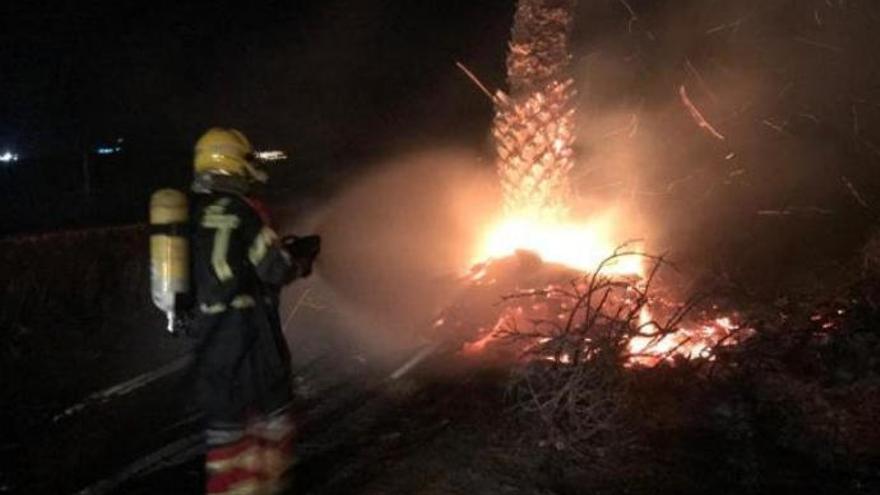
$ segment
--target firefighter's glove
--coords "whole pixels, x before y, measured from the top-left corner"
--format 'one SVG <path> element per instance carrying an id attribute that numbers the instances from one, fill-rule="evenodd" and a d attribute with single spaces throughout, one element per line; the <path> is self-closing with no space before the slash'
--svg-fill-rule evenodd
<path id="1" fill-rule="evenodd" d="M 317 235 L 303 236 L 305 237 L 289 236 L 282 239 L 282 243 L 294 262 L 300 267 L 300 276 L 305 277 L 311 275 L 313 264 L 320 251 L 321 245 L 321 237 Z"/>

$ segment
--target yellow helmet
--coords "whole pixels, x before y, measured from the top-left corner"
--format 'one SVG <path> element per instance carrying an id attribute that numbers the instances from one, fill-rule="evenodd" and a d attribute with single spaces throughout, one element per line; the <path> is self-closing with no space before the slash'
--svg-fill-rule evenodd
<path id="1" fill-rule="evenodd" d="M 242 176 L 262 182 L 266 181 L 266 174 L 254 167 L 252 163 L 254 151 L 250 142 L 239 130 L 215 127 L 208 130 L 198 140 L 195 147 L 194 166 L 196 174 L 211 173 Z"/>

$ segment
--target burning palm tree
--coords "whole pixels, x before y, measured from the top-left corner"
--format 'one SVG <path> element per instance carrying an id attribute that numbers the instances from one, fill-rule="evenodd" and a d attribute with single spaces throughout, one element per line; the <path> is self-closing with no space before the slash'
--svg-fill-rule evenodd
<path id="1" fill-rule="evenodd" d="M 698 357 L 721 338 L 737 328 L 728 320 L 713 321 L 679 333 L 673 326 L 681 319 L 675 305 L 665 309 L 674 325 L 655 323 L 648 288 L 655 269 L 645 256 L 628 249 L 620 250 L 623 239 L 617 238 L 614 225 L 618 223 L 613 210 L 584 219 L 572 210 L 574 199 L 569 174 L 576 164 L 574 155 L 576 96 L 571 70 L 569 38 L 574 22 L 575 0 L 520 0 L 517 5 L 507 59 L 508 94 L 499 90 L 493 95 L 496 111 L 493 129 L 503 200 L 503 214 L 486 233 L 483 243 L 477 248 L 471 280 L 477 293 L 485 293 L 488 285 L 496 296 L 508 294 L 531 282 L 519 267 L 523 260 L 539 260 L 529 264 L 542 289 L 528 293 L 528 305 L 517 298 L 504 300 L 512 304 L 498 314 L 498 307 L 484 305 L 479 297 L 470 295 L 466 321 L 481 321 L 479 338 L 465 348 L 478 351 L 515 327 L 531 327 L 533 321 L 575 321 L 563 313 L 578 313 L 572 307 L 588 308 L 596 315 L 591 291 L 587 303 L 572 304 L 565 284 L 572 279 L 585 276 L 609 284 L 604 289 L 617 291 L 615 308 L 627 308 L 632 317 L 625 319 L 629 352 L 646 358 L 633 358 L 634 362 L 655 362 L 673 353 Z M 438 326 L 470 327 L 461 318 L 441 318 Z M 576 287 L 574 299 L 581 300 L 584 295 Z M 533 253 L 525 258 L 511 254 L 524 252 Z M 590 333 L 589 325 L 579 330 Z M 541 334 L 532 329 L 530 335 Z"/>
<path id="2" fill-rule="evenodd" d="M 506 214 L 546 220 L 557 220 L 567 215 L 571 191 L 568 175 L 574 164 L 573 150 L 574 132 L 574 101 L 575 92 L 569 71 L 571 57 L 567 41 L 573 25 L 574 0 L 520 0 L 517 7 L 507 61 L 509 95 L 500 91 L 495 94 L 496 114 L 493 131 L 497 155 L 497 166 L 502 185 Z"/>
<path id="3" fill-rule="evenodd" d="M 572 219 L 571 208 L 573 201 L 569 173 L 575 165 L 573 146 L 575 138 L 575 90 L 570 68 L 572 58 L 569 47 L 569 39 L 574 23 L 575 0 L 520 0 L 517 5 L 507 59 L 508 93 L 497 91 L 493 98 L 496 109 L 493 130 L 497 159 L 497 166 L 503 197 L 503 216 L 488 232 L 474 259 L 478 262 L 507 256 L 519 250 L 531 251 L 544 260 L 583 270 L 593 269 L 614 250 L 618 243 L 611 234 L 612 217 L 596 216 L 588 221 Z M 639 274 L 642 269 L 638 259 L 630 257 L 608 268 L 618 273 Z"/>

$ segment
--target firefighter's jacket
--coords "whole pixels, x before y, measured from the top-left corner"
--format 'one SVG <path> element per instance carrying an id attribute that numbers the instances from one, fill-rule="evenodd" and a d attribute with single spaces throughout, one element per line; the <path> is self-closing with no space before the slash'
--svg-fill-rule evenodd
<path id="1" fill-rule="evenodd" d="M 290 399 L 289 381 L 290 367 L 286 344 L 281 330 L 278 313 L 278 294 L 281 286 L 296 278 L 300 269 L 284 249 L 261 209 L 255 202 L 243 196 L 225 193 L 195 194 L 192 241 L 192 270 L 196 291 L 196 314 L 194 326 L 199 342 L 196 348 L 196 393 L 209 422 L 234 424 L 241 423 L 250 411 L 266 413 L 286 406 Z"/>

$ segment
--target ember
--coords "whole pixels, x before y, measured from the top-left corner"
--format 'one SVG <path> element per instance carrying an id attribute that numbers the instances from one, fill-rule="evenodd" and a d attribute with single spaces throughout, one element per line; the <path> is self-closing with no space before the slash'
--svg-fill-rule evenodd
<path id="1" fill-rule="evenodd" d="M 705 315 L 682 324 L 690 305 L 669 303 L 650 296 L 648 288 L 662 260 L 655 260 L 653 268 L 640 250 L 620 249 L 623 240 L 615 230 L 621 219 L 611 210 L 584 220 L 573 215 L 569 172 L 576 166 L 574 149 L 575 125 L 574 82 L 569 73 L 568 35 L 572 26 L 572 1 L 549 4 L 519 2 L 507 62 L 510 95 L 498 90 L 492 98 L 496 108 L 493 132 L 497 155 L 497 169 L 503 192 L 504 215 L 489 228 L 473 257 L 474 266 L 465 280 L 469 302 L 456 305 L 434 327 L 474 334 L 464 337 L 463 353 L 483 353 L 503 336 L 514 336 L 521 345 L 515 346 L 521 353 L 556 343 L 560 333 L 591 339 L 596 328 L 610 324 L 625 342 L 620 351 L 628 353 L 631 365 L 652 365 L 674 357 L 711 359 L 714 346 L 732 342 L 741 329 L 731 316 Z M 582 344 L 537 355 L 564 363 L 581 359 Z M 522 292 L 531 286 L 544 289 Z M 499 312 L 497 299 L 505 299 Z M 682 98 L 689 103 L 682 87 Z"/>
<path id="2" fill-rule="evenodd" d="M 561 264 L 545 263 L 532 253 L 520 251 L 513 256 L 488 262 L 476 267 L 465 282 L 468 287 L 456 305 L 450 306 L 435 323 L 435 329 L 460 340 L 462 354 L 503 360 L 544 359 L 567 363 L 590 358 L 593 342 L 600 338 L 612 338 L 620 341 L 615 346 L 630 366 L 651 366 L 680 359 L 713 359 L 716 347 L 737 343 L 752 332 L 740 326 L 735 315 L 722 315 L 715 306 L 695 311 L 696 301 L 673 302 L 652 286 L 663 261 L 617 248 L 591 271 L 585 272 Z M 614 269 L 616 260 L 638 260 L 639 266 L 649 268 L 645 273 L 625 274 Z"/>

